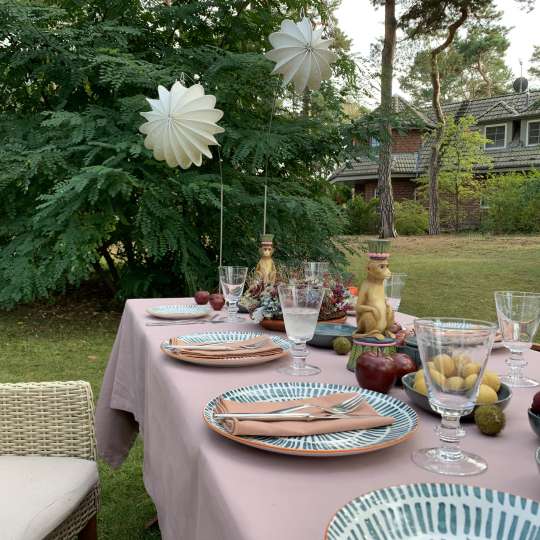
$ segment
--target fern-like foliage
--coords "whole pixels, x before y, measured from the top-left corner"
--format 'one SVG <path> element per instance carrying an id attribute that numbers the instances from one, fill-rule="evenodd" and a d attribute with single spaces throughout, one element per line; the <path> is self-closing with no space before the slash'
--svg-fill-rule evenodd
<path id="1" fill-rule="evenodd" d="M 0 0 L 0 18 L 4 30 L 0 43 L 0 91 L 0 306 L 5 307 L 46 297 L 99 272 L 119 297 L 188 294 L 199 288 L 216 288 L 219 242 L 220 178 L 218 156 L 189 171 L 174 170 L 154 160 L 138 131 L 141 111 L 148 109 L 144 96 L 156 97 L 158 84 L 169 86 L 182 76 L 187 84 L 201 82 L 226 114 L 221 122 L 226 130 L 220 139 L 224 178 L 225 215 L 224 263 L 255 265 L 263 218 L 264 171 L 268 170 L 269 201 L 267 230 L 276 235 L 277 257 L 287 262 L 321 258 L 340 259 L 330 239 L 342 230 L 342 216 L 330 197 L 326 176 L 342 158 L 347 144 L 341 109 L 344 94 L 354 89 L 354 65 L 344 50 L 339 48 L 338 81 L 325 83 L 319 92 L 300 99 L 281 86 L 281 79 L 270 75 L 272 65 L 262 54 L 268 46 L 267 37 L 286 15 L 295 18 L 307 3 L 299 0 L 253 2 L 222 0 L 155 2 L 95 0 L 91 2 L 59 1 Z M 337 1 L 320 0 L 309 3 L 310 11 L 332 20 Z M 276 113 L 270 134 L 267 128 L 275 102 Z"/>

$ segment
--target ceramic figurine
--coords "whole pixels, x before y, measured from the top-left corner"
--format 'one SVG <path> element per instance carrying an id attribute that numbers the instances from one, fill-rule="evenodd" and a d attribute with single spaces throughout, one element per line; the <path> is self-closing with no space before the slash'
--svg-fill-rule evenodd
<path id="1" fill-rule="evenodd" d="M 356 306 L 357 329 L 354 338 L 371 338 L 382 340 L 395 337 L 389 329 L 394 323 L 394 312 L 387 302 L 384 290 L 384 280 L 392 275 L 388 267 L 388 254 L 389 240 L 370 240 L 368 244 L 369 248 L 368 258 L 367 277 L 360 286 Z"/>
<path id="2" fill-rule="evenodd" d="M 276 268 L 272 256 L 274 251 L 273 244 L 273 235 L 263 235 L 261 239 L 261 249 L 260 247 L 261 258 L 258 263 L 255 270 L 255 277 L 266 285 L 275 283 L 276 277 Z"/>

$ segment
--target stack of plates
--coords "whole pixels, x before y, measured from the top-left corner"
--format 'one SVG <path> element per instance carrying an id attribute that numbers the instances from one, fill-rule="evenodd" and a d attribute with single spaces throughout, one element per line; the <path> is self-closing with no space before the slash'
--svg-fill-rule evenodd
<path id="1" fill-rule="evenodd" d="M 163 305 L 147 308 L 147 313 L 155 317 L 165 319 L 173 319 L 177 320 L 184 319 L 191 319 L 205 317 L 211 312 L 211 308 L 203 305 L 180 305 L 174 304 L 172 305 Z"/>

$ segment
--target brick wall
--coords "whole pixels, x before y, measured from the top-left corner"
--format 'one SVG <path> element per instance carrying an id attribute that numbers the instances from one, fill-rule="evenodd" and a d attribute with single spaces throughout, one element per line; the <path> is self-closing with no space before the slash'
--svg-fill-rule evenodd
<path id="1" fill-rule="evenodd" d="M 393 140 L 392 151 L 397 153 L 414 152 L 418 151 L 422 143 L 422 136 L 420 130 L 411 130 L 406 133 L 402 134 L 395 132 L 393 134 Z"/>
<path id="2" fill-rule="evenodd" d="M 394 179 L 392 182 L 394 199 L 398 201 L 406 199 L 414 199 L 414 195 L 415 183 L 408 179 Z M 376 181 L 365 182 L 364 187 L 363 194 L 366 200 L 369 200 L 375 196 L 375 192 L 377 185 Z"/>

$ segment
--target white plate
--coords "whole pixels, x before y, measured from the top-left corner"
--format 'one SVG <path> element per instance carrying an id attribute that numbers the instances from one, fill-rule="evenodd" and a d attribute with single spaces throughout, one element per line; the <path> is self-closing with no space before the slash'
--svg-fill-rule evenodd
<path id="1" fill-rule="evenodd" d="M 151 307 L 146 309 L 147 313 L 155 317 L 165 319 L 191 319 L 204 317 L 210 314 L 211 308 L 204 305 L 183 305 L 173 304 L 171 305 L 163 305 Z"/>

